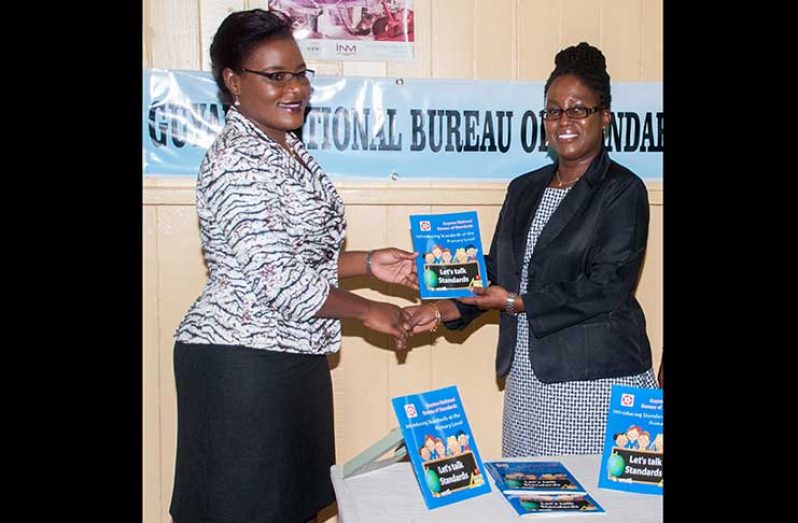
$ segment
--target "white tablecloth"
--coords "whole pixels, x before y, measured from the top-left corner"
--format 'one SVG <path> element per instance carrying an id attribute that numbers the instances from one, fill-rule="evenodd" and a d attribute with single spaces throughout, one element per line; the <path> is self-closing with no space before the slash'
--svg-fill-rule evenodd
<path id="1" fill-rule="evenodd" d="M 484 475 L 491 480 L 492 492 L 432 510 L 427 509 L 409 462 L 396 464 L 346 479 L 342 478 L 342 467 L 336 465 L 331 468 L 331 475 L 337 498 L 340 523 L 386 523 L 390 522 L 413 523 L 516 523 L 540 518 L 534 517 L 521 518 L 514 510 L 495 487 L 489 473 Z M 576 522 L 617 523 L 659 523 L 663 521 L 661 496 L 629 493 L 598 488 L 598 479 L 600 455 L 579 455 L 529 458 L 536 461 L 560 461 L 569 469 L 592 497 L 606 510 L 606 514 L 582 514 L 574 516 L 559 516 L 554 519 L 559 523 Z"/>

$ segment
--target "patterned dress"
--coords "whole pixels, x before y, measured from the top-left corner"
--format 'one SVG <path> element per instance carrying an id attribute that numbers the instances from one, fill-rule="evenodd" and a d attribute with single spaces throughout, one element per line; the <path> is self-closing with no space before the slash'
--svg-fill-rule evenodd
<path id="1" fill-rule="evenodd" d="M 585 381 L 574 381 L 545 384 L 538 380 L 531 367 L 528 350 L 529 344 L 529 325 L 525 313 L 519 313 L 517 317 L 518 326 L 516 346 L 512 366 L 506 383 L 503 418 L 502 453 L 504 457 L 581 454 L 596 454 L 602 451 L 606 420 L 612 383 L 651 388 L 658 386 L 652 370 L 632 376 Z M 530 228 L 526 244 L 524 263 L 522 270 L 520 294 L 526 293 L 529 263 L 538 237 L 551 216 L 571 188 L 560 189 L 548 187 L 545 191 Z"/>

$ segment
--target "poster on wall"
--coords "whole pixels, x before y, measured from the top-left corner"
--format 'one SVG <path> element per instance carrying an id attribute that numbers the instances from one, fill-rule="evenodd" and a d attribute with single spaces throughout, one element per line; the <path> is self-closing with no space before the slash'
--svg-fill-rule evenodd
<path id="1" fill-rule="evenodd" d="M 283 11 L 294 20 L 293 33 L 305 58 L 311 60 L 352 60 L 409 62 L 413 59 L 414 25 L 413 0 L 269 0 L 269 9 Z"/>

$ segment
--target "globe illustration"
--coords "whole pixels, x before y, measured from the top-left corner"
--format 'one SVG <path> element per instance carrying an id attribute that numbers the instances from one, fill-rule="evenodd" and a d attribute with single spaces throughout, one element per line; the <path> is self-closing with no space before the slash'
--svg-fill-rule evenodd
<path id="1" fill-rule="evenodd" d="M 426 470 L 426 482 L 429 489 L 434 493 L 439 493 L 441 486 L 439 478 L 435 471 L 431 469 Z"/>
<path id="2" fill-rule="evenodd" d="M 438 276 L 436 272 L 430 269 L 425 270 L 423 276 L 426 287 L 431 289 L 436 287 L 438 283 Z"/>
<path id="3" fill-rule="evenodd" d="M 507 479 L 506 482 L 507 487 L 510 488 L 517 489 L 522 487 L 522 483 L 520 480 L 514 479 Z"/>
<path id="4" fill-rule="evenodd" d="M 608 460 L 607 465 L 607 469 L 610 475 L 615 477 L 619 477 L 624 471 L 625 467 L 625 463 L 623 458 L 619 454 L 613 453 Z"/>
<path id="5" fill-rule="evenodd" d="M 536 510 L 540 508 L 540 504 L 534 501 L 530 500 L 522 499 L 520 502 L 523 508 L 527 510 Z"/>

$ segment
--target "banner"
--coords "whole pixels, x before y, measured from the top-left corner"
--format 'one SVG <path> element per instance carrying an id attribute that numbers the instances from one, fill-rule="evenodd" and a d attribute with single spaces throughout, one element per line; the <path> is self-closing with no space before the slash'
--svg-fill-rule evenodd
<path id="1" fill-rule="evenodd" d="M 269 9 L 282 11 L 294 19 L 293 34 L 305 59 L 338 60 L 359 60 L 409 62 L 413 59 L 414 25 L 413 0 L 269 0 Z"/>
<path id="2" fill-rule="evenodd" d="M 300 134 L 307 147 L 334 180 L 386 180 L 441 181 L 454 180 L 486 181 L 507 180 L 552 162 L 539 113 L 543 108 L 543 82 L 436 80 L 321 76 L 314 79 L 309 112 Z M 218 89 L 209 72 L 145 70 L 143 81 L 143 174 L 182 175 L 196 176 L 203 155 L 223 125 L 226 108 L 218 98 Z M 612 158 L 646 180 L 662 181 L 663 121 L 661 83 L 612 83 L 613 112 L 605 143 Z"/>

